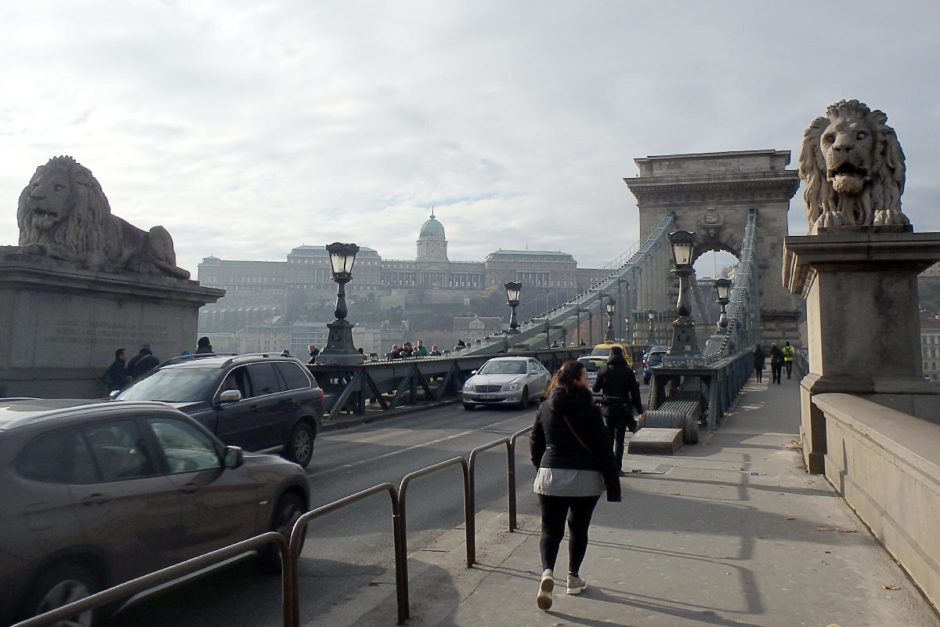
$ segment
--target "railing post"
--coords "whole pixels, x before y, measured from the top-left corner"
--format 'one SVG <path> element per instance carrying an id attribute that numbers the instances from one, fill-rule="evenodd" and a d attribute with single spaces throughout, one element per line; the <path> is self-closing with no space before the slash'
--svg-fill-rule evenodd
<path id="1" fill-rule="evenodd" d="M 464 473 L 464 496 L 466 539 L 466 554 L 467 568 L 471 568 L 475 562 L 475 483 L 474 474 L 470 472 L 470 464 L 465 462 L 461 465 Z"/>

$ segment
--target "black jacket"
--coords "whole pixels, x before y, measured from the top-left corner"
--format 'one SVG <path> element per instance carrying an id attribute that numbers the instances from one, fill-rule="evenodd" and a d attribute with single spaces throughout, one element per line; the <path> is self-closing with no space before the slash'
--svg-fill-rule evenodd
<path id="1" fill-rule="evenodd" d="M 606 406 L 608 419 L 628 421 L 632 416 L 631 407 L 636 410 L 636 415 L 643 414 L 643 408 L 639 385 L 632 370 L 624 358 L 616 359 L 611 360 L 599 373 L 593 388 L 595 392 L 602 391 L 607 400 Z"/>
<path id="2" fill-rule="evenodd" d="M 106 372 L 103 377 L 104 382 L 108 393 L 121 389 L 128 384 L 130 379 L 127 374 L 125 361 L 120 359 L 115 359 Z"/>
<path id="3" fill-rule="evenodd" d="M 127 375 L 135 380 L 140 378 L 151 370 L 159 365 L 160 361 L 152 353 L 149 349 L 141 349 L 141 351 L 134 357 L 129 362 L 126 369 Z"/>
<path id="4" fill-rule="evenodd" d="M 571 392 L 559 387 L 540 405 L 530 437 L 530 449 L 532 464 L 537 467 L 600 470 L 604 477 L 608 501 L 621 501 L 619 475 L 613 453 L 611 440 L 589 390 L 575 387 Z"/>

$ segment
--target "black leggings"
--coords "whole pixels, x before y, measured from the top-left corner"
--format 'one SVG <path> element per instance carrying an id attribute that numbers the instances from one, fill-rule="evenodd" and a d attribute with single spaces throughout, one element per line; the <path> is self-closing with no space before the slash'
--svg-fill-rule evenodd
<path id="1" fill-rule="evenodd" d="M 566 516 L 569 529 L 569 573 L 578 574 L 587 549 L 588 539 L 588 530 L 594 509 L 600 497 L 596 496 L 576 497 L 550 496 L 539 494 L 542 516 L 542 530 L 540 542 L 540 550 L 543 569 L 554 569 L 561 542 L 563 538 Z"/>

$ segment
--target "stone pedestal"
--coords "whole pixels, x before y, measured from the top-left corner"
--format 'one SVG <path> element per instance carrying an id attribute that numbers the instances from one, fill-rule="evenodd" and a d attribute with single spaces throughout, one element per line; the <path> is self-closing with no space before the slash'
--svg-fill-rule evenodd
<path id="1" fill-rule="evenodd" d="M 0 396 L 30 396 L 56 398 L 92 398 L 104 396 L 106 392 L 101 377 L 114 358 L 114 350 L 126 347 L 128 359 L 137 353 L 141 344 L 149 343 L 155 355 L 163 361 L 195 348 L 199 307 L 223 297 L 224 290 L 203 287 L 194 281 L 135 274 L 105 274 L 76 269 L 45 258 L 18 254 L 17 247 L 0 247 Z"/>
<path id="2" fill-rule="evenodd" d="M 787 237 L 785 241 L 784 286 L 793 294 L 801 294 L 806 301 L 810 374 L 801 381 L 802 431 L 805 461 L 810 472 L 823 473 L 826 438 L 824 417 L 811 401 L 812 396 L 826 392 L 840 392 L 857 395 L 899 411 L 925 419 L 940 422 L 940 388 L 923 379 L 917 284 L 917 275 L 940 258 L 940 233 L 911 233 L 848 229 L 815 236 Z"/>

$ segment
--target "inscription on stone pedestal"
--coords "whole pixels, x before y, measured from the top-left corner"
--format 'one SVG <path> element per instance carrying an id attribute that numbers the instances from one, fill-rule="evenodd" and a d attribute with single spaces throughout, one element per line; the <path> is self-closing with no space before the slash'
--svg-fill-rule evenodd
<path id="1" fill-rule="evenodd" d="M 163 324 L 151 324 L 137 325 L 121 321 L 85 320 L 59 319 L 55 324 L 51 333 L 45 338 L 47 342 L 59 345 L 80 345 L 85 346 L 91 343 L 116 344 L 127 343 L 129 338 L 133 339 L 138 337 L 145 341 L 153 343 L 160 343 L 169 339 L 170 335 L 168 326 Z"/>

